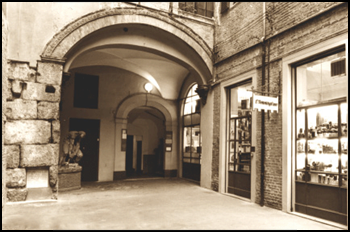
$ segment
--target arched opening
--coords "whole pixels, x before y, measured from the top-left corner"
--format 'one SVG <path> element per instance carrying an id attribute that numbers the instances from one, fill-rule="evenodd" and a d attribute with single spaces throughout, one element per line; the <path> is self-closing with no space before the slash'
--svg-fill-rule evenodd
<path id="1" fill-rule="evenodd" d="M 126 169 L 126 177 L 145 177 L 164 176 L 164 162 L 165 148 L 164 144 L 165 140 L 165 117 L 160 111 L 152 107 L 142 106 L 134 109 L 128 114 L 127 125 L 127 140 L 125 169 Z"/>
<path id="2" fill-rule="evenodd" d="M 205 44 L 192 32 L 184 33 L 175 22 L 171 23 L 165 20 L 143 15 L 138 18 L 133 15 L 126 17 L 119 15 L 107 15 L 106 18 L 114 18 L 115 24 L 108 20 L 104 21 L 104 26 L 92 20 L 83 25 L 78 26 L 73 22 L 72 27 L 77 26 L 76 31 L 69 27 L 63 30 L 63 39 L 55 36 L 43 53 L 43 59 L 64 59 L 61 102 L 60 119 L 61 138 L 65 137 L 73 127 L 70 123 L 74 120 L 96 120 L 100 123 L 93 140 L 97 141 L 97 151 L 93 154 L 94 170 L 96 177 L 86 181 L 109 181 L 129 177 L 140 174 L 156 175 L 173 177 L 178 176 L 179 169 L 180 145 L 178 140 L 180 132 L 178 128 L 180 114 L 178 104 L 183 88 L 187 88 L 189 81 L 205 85 L 211 77 L 211 60 Z M 144 89 L 145 83 L 150 83 L 154 87 L 149 93 Z M 140 18 L 144 18 L 145 22 L 139 22 Z M 94 149 L 85 147 L 86 150 Z M 83 159 L 88 160 L 87 155 Z M 92 168 L 87 165 L 86 169 Z M 162 29 L 159 24 L 164 25 Z"/>
<path id="3" fill-rule="evenodd" d="M 190 87 L 183 101 L 183 110 L 182 114 L 183 126 L 182 130 L 183 135 L 182 170 L 182 177 L 190 179 L 197 181 L 200 181 L 202 143 L 200 125 L 200 98 L 196 91 L 198 84 L 194 82 Z"/>

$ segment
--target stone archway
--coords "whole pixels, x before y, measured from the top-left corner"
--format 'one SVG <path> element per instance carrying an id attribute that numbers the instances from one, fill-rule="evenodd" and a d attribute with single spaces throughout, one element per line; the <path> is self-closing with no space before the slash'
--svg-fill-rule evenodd
<path id="1" fill-rule="evenodd" d="M 20 162 L 22 180 L 27 177 L 25 168 L 44 173 L 45 183 L 49 183 L 46 188 L 50 189 L 49 199 L 57 199 L 58 184 L 58 163 L 61 128 L 60 124 L 59 103 L 61 99 L 62 75 L 68 52 L 80 41 L 92 33 L 106 27 L 121 24 L 138 24 L 152 26 L 164 30 L 191 47 L 207 69 L 207 73 L 211 74 L 213 69 L 212 60 L 212 51 L 202 38 L 185 25 L 173 19 L 166 14 L 151 10 L 136 8 L 115 8 L 111 9 L 105 9 L 88 14 L 70 23 L 54 36 L 45 47 L 35 69 L 29 67 L 27 63 L 12 61 L 9 76 L 11 83 L 11 90 L 19 97 L 12 105 L 8 104 L 16 116 L 11 116 L 11 122 L 7 122 L 5 126 L 5 143 L 8 149 L 13 149 L 18 157 L 19 151 L 24 158 Z M 166 153 L 166 170 L 176 170 L 177 138 L 175 134 L 177 130 L 177 124 L 176 107 L 172 106 L 165 100 L 159 97 L 149 95 L 149 104 L 158 109 L 166 116 L 166 129 L 173 132 L 173 150 Z M 130 100 L 126 100 L 120 106 L 116 115 L 116 131 L 121 131 L 125 118 L 125 113 L 132 110 L 125 105 Z M 18 190 L 16 185 L 9 193 L 23 196 L 20 201 L 26 200 L 27 192 L 25 188 Z M 120 133 L 116 133 L 116 144 L 120 145 Z M 208 74 L 202 82 L 206 82 L 212 76 Z M 19 115 L 27 109 L 25 118 Z M 43 172 L 40 167 L 46 167 Z M 19 109 L 16 115 L 15 110 Z"/>
<path id="2" fill-rule="evenodd" d="M 176 105 L 171 103 L 160 97 L 156 95 L 149 94 L 147 104 L 148 107 L 152 107 L 160 111 L 164 115 L 165 119 L 165 123 L 166 131 L 172 133 L 172 150 L 165 152 L 164 165 L 165 176 L 177 176 L 177 162 L 178 158 L 177 156 L 178 152 L 177 143 L 178 132 L 177 127 L 178 126 L 177 122 Z M 138 107 L 145 106 L 144 101 L 146 94 L 135 94 L 123 100 L 117 107 L 115 113 L 115 125 L 116 137 L 115 156 L 125 157 L 125 152 L 120 151 L 121 146 L 120 142 L 121 138 L 121 129 L 127 129 L 127 117 L 130 112 L 134 109 Z M 124 160 L 119 159 L 119 162 L 115 163 L 116 168 L 123 169 Z M 118 168 L 118 163 L 122 164 Z"/>
<path id="3" fill-rule="evenodd" d="M 53 61 L 64 62 L 67 54 L 71 48 L 75 45 L 82 39 L 93 32 L 106 27 L 119 24 L 131 24 L 133 23 L 142 24 L 159 28 L 168 32 L 179 38 L 193 48 L 202 59 L 212 74 L 213 67 L 212 59 L 213 55 L 211 50 L 204 40 L 185 25 L 172 19 L 172 18 L 165 14 L 145 9 L 137 9 L 113 8 L 111 9 L 105 9 L 91 13 L 80 18 L 69 24 L 54 36 L 46 46 L 41 56 L 42 60 L 49 60 Z"/>

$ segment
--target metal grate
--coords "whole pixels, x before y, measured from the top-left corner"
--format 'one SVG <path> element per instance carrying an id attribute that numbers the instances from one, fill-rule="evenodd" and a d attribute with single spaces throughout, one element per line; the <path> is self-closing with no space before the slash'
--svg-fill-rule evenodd
<path id="1" fill-rule="evenodd" d="M 338 76 L 344 74 L 345 74 L 345 59 L 340 59 L 342 60 L 335 61 L 331 63 L 331 74 L 332 78 L 334 76 Z"/>

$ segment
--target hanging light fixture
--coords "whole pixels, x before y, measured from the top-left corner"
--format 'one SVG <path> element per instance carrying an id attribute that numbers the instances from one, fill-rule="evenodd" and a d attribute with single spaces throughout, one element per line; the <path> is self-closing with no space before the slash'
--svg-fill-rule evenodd
<path id="1" fill-rule="evenodd" d="M 146 101 L 145 106 L 147 106 L 147 101 L 148 101 L 147 97 L 148 93 L 151 93 L 149 92 L 153 89 L 153 85 L 151 83 L 147 83 L 144 85 L 144 89 L 146 90 Z"/>
<path id="2" fill-rule="evenodd" d="M 144 86 L 144 87 L 148 94 L 153 88 L 153 85 L 150 83 L 146 83 Z"/>

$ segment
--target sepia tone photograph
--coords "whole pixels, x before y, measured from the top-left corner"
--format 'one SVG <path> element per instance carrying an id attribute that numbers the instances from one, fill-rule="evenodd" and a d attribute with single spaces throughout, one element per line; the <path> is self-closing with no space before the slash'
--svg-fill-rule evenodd
<path id="1" fill-rule="evenodd" d="M 348 230 L 348 2 L 2 2 L 2 230 Z"/>

